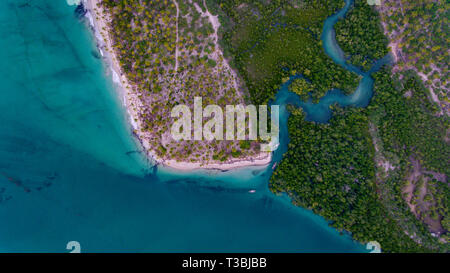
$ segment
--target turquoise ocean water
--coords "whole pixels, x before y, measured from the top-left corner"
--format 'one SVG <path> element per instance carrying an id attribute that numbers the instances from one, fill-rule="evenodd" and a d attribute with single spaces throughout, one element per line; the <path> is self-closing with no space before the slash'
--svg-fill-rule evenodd
<path id="1" fill-rule="evenodd" d="M 74 15 L 74 7 L 67 5 L 65 0 L 5 0 L 0 2 L 0 60 L 0 77 L 2 85 L 0 95 L 0 252 L 68 252 L 65 245 L 70 241 L 80 241 L 82 252 L 170 252 L 174 251 L 201 252 L 365 252 L 364 246 L 328 226 L 325 220 L 307 210 L 293 206 L 287 197 L 274 195 L 267 189 L 271 169 L 251 168 L 226 173 L 208 172 L 177 173 L 166 169 L 154 168 L 145 160 L 126 120 L 125 112 L 119 100 L 108 72 L 99 55 L 87 23 Z M 288 137 L 285 131 L 281 135 L 281 147 L 273 159 L 278 161 L 287 146 Z M 287 113 L 282 112 L 282 120 L 287 120 Z"/>

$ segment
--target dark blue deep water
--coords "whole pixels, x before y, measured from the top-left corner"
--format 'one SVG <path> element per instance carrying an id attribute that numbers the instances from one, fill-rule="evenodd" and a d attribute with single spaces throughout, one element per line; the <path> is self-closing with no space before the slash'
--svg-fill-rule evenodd
<path id="1" fill-rule="evenodd" d="M 79 241 L 82 252 L 209 252 L 365 252 L 364 246 L 328 226 L 325 220 L 307 210 L 293 206 L 287 197 L 273 195 L 268 189 L 268 179 L 272 173 L 270 168 L 249 168 L 226 173 L 206 172 L 179 173 L 161 168 L 154 168 L 144 159 L 127 123 L 125 113 L 117 95 L 107 68 L 102 61 L 87 23 L 74 14 L 75 6 L 68 6 L 65 0 L 2 0 L 0 4 L 0 77 L 2 85 L 0 99 L 0 252 L 68 252 L 65 245 L 70 241 Z M 282 130 L 280 149 L 273 155 L 277 162 L 287 147 L 288 138 L 286 130 Z M 289 97 L 286 86 L 275 103 L 279 103 Z M 288 114 L 282 106 L 282 129 L 286 123 Z"/>

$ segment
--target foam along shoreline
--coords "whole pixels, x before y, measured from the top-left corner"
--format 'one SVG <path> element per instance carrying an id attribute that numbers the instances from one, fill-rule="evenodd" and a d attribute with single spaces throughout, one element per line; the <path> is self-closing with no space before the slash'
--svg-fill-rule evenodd
<path id="1" fill-rule="evenodd" d="M 139 118 L 138 108 L 142 107 L 142 103 L 132 89 L 125 75 L 121 70 L 118 59 L 113 50 L 112 43 L 109 34 L 107 22 L 108 17 L 101 7 L 97 5 L 101 0 L 82 0 L 83 4 L 87 11 L 86 15 L 93 30 L 101 56 L 102 56 L 111 70 L 113 82 L 118 86 L 119 97 L 123 98 L 123 104 L 127 111 L 129 121 L 136 136 L 144 149 L 149 160 L 161 165 L 175 169 L 185 171 L 200 169 L 208 169 L 229 170 L 246 167 L 255 166 L 262 166 L 269 165 L 272 159 L 272 153 L 262 152 L 255 158 L 240 160 L 232 160 L 222 163 L 181 162 L 172 159 L 166 160 L 159 158 L 146 140 L 150 136 L 145 132 L 141 132 L 143 127 Z"/>

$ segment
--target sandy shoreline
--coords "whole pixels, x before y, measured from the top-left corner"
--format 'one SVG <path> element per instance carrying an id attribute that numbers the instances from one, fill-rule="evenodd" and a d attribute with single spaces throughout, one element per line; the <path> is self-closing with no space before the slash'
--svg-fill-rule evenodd
<path id="1" fill-rule="evenodd" d="M 112 49 L 112 43 L 109 34 L 106 20 L 107 16 L 97 4 L 101 0 L 83 0 L 83 4 L 87 10 L 87 16 L 93 29 L 101 55 L 106 61 L 111 70 L 113 80 L 119 87 L 120 96 L 123 96 L 123 103 L 127 111 L 129 119 L 135 134 L 142 146 L 145 150 L 148 158 L 152 161 L 174 169 L 186 171 L 198 169 L 207 169 L 230 170 L 238 168 L 253 166 L 261 166 L 268 165 L 271 161 L 272 153 L 262 153 L 256 157 L 246 160 L 231 160 L 227 162 L 221 163 L 183 162 L 178 162 L 175 160 L 165 160 L 158 157 L 146 140 L 149 136 L 140 129 L 143 128 L 140 120 L 138 111 L 141 106 L 141 102 L 138 97 L 130 87 L 128 80 L 121 70 L 117 58 Z M 97 19 L 96 11 L 99 15 Z"/>

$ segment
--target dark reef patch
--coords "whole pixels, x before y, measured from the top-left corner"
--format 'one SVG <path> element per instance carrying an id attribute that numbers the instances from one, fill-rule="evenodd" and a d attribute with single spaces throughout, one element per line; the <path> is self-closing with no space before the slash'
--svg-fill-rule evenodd
<path id="1" fill-rule="evenodd" d="M 83 3 L 80 3 L 76 8 L 74 12 L 75 16 L 79 19 L 83 18 L 86 15 L 87 11 L 84 6 Z"/>

